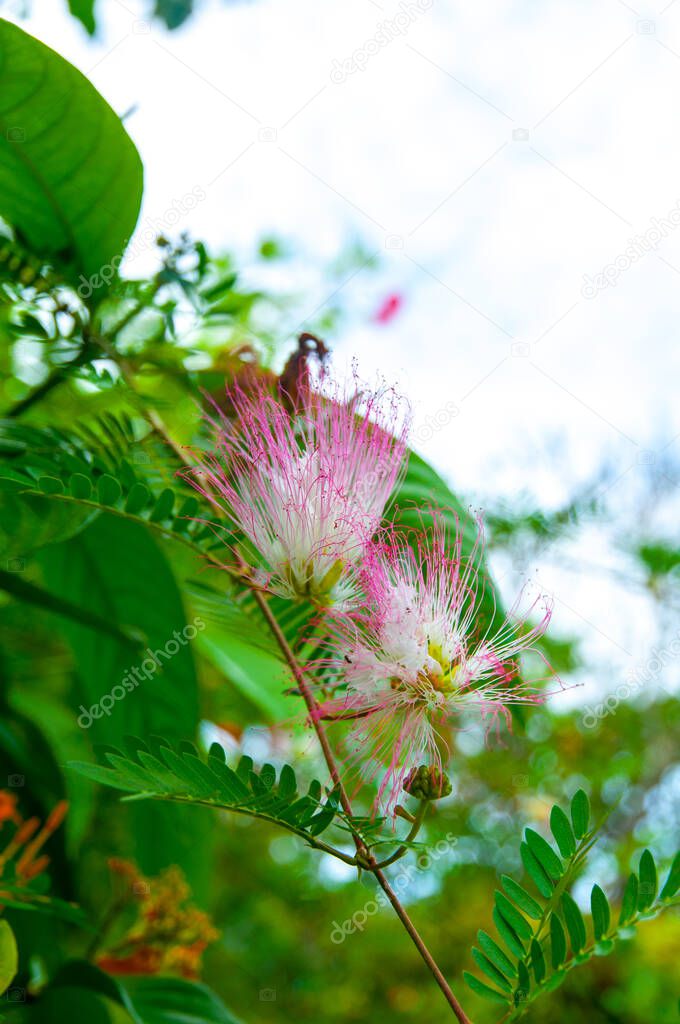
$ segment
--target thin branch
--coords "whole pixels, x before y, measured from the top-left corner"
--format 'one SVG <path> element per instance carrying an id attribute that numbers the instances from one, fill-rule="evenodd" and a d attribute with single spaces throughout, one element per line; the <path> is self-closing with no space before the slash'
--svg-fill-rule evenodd
<path id="1" fill-rule="evenodd" d="M 406 844 L 411 843 L 417 836 L 423 823 L 428 804 L 428 801 L 421 801 L 413 821 L 412 827 L 405 840 Z M 383 869 L 403 857 L 408 850 L 408 845 L 401 845 L 390 857 L 383 861 L 376 864 L 376 868 Z"/>
<path id="2" fill-rule="evenodd" d="M 258 590 L 253 589 L 253 594 L 291 670 L 310 713 L 310 717 L 325 758 L 333 783 L 337 787 L 341 804 L 349 820 L 353 817 L 351 806 L 341 781 L 337 766 L 327 737 L 317 713 L 318 706 L 301 669 L 264 595 Z M 366 849 L 359 836 L 353 835 L 358 854 L 364 854 L 366 869 L 373 873 L 403 925 L 435 979 L 460 1024 L 471 1024 L 441 971 L 376 861 Z"/>

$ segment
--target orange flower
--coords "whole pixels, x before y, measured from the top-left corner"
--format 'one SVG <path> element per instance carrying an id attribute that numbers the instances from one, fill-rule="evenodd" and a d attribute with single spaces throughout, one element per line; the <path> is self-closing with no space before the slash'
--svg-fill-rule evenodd
<path id="1" fill-rule="evenodd" d="M 0 824 L 8 820 L 17 821 L 18 817 L 16 809 L 17 796 L 5 790 L 0 790 Z"/>

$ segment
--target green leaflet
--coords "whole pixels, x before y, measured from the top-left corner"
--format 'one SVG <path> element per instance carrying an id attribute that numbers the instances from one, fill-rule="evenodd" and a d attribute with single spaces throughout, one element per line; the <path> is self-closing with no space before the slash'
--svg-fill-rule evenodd
<path id="1" fill-rule="evenodd" d="M 523 887 L 516 882 L 508 875 L 502 875 L 501 880 L 503 887 L 508 895 L 512 898 L 519 908 L 530 917 L 536 920 L 540 919 L 542 915 L 542 908 L 526 891 Z"/>
<path id="2" fill-rule="evenodd" d="M 512 986 L 503 973 L 483 954 L 477 949 L 473 947 L 472 952 L 472 956 L 475 962 L 482 972 L 501 988 L 509 992 L 512 992 Z"/>
<path id="3" fill-rule="evenodd" d="M 642 912 L 652 905 L 656 896 L 658 885 L 657 873 L 654 859 L 650 851 L 645 849 L 641 855 L 639 867 L 639 883 L 637 909 Z"/>
<path id="4" fill-rule="evenodd" d="M 608 900 L 602 888 L 598 885 L 594 885 L 591 894 L 591 910 L 595 939 L 599 941 L 605 936 L 608 930 L 610 922 L 610 910 Z"/>
<path id="5" fill-rule="evenodd" d="M 526 828 L 525 833 L 526 841 L 531 851 L 549 876 L 551 878 L 557 881 L 562 877 L 563 871 L 563 867 L 561 862 L 548 842 L 541 836 L 531 828 Z"/>
<path id="6" fill-rule="evenodd" d="M 628 879 L 624 890 L 619 920 L 619 924 L 623 925 L 629 922 L 636 912 L 638 903 L 638 879 L 635 873 L 631 873 Z"/>
<path id="7" fill-rule="evenodd" d="M 557 970 L 564 961 L 566 956 L 567 950 L 566 936 L 562 925 L 557 915 L 553 913 L 550 918 L 551 959 L 552 968 Z"/>
<path id="8" fill-rule="evenodd" d="M 501 993 L 480 981 L 473 975 L 466 971 L 463 971 L 463 978 L 472 991 L 495 1003 L 501 1004 L 507 1007 L 508 1001 Z"/>
<path id="9" fill-rule="evenodd" d="M 516 967 L 494 940 L 485 932 L 480 930 L 477 934 L 479 944 L 486 955 L 505 976 L 517 976 L 517 971 Z"/>
<path id="10" fill-rule="evenodd" d="M 497 890 L 495 894 L 495 903 L 500 913 L 516 934 L 523 940 L 527 940 L 531 938 L 532 930 L 529 924 L 523 916 L 507 898 L 504 894 Z"/>
<path id="11" fill-rule="evenodd" d="M 561 906 L 570 940 L 573 952 L 577 955 L 586 943 L 586 929 L 584 920 L 578 907 L 574 900 L 568 893 L 564 893 L 561 898 Z"/>
<path id="12" fill-rule="evenodd" d="M 588 797 L 583 790 L 578 790 L 574 795 L 571 802 L 571 816 L 574 833 L 577 839 L 581 839 L 587 833 L 590 814 L 590 809 Z"/>
<path id="13" fill-rule="evenodd" d="M 680 886 L 680 852 L 675 857 L 668 875 L 660 894 L 660 899 L 665 900 L 673 897 Z"/>
<path id="14" fill-rule="evenodd" d="M 514 930 L 507 922 L 496 906 L 492 913 L 492 917 L 499 934 L 512 953 L 521 960 L 525 954 L 525 949 L 521 940 Z"/>
<path id="15" fill-rule="evenodd" d="M 541 864 L 525 842 L 522 842 L 520 846 L 521 859 L 528 874 L 536 886 L 540 894 L 546 899 L 550 897 L 554 888 L 553 882 Z"/>
<path id="16" fill-rule="evenodd" d="M 545 959 L 540 945 L 535 939 L 531 941 L 530 952 L 530 960 L 532 969 L 535 977 L 536 983 L 540 985 L 545 977 L 546 969 Z"/>
<path id="17" fill-rule="evenodd" d="M 559 849 L 560 853 L 565 859 L 571 857 L 574 853 L 576 849 L 576 843 L 569 820 L 564 812 L 558 805 L 554 805 L 551 811 L 550 818 L 550 828 Z"/>
<path id="18" fill-rule="evenodd" d="M 339 812 L 336 793 L 330 793 L 322 803 L 321 784 L 316 780 L 311 783 L 306 794 L 299 793 L 293 769 L 287 764 L 278 775 L 272 765 L 264 765 L 259 772 L 254 770 L 252 760 L 244 755 L 234 769 L 227 764 L 224 750 L 215 743 L 207 756 L 201 755 L 193 745 L 185 742 L 175 748 L 162 738 L 149 743 L 131 737 L 126 740 L 127 753 L 109 747 L 104 757 L 106 765 L 72 762 L 70 767 L 96 782 L 124 791 L 130 796 L 202 804 L 269 821 L 295 833 L 314 845 L 314 838 L 323 832 L 336 818 Z M 382 820 L 373 823 L 374 831 L 381 826 Z"/>

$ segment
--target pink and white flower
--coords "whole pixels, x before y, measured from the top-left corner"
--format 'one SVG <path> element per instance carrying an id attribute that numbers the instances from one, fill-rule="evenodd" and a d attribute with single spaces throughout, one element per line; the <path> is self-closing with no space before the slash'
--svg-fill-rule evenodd
<path id="1" fill-rule="evenodd" d="M 349 390 L 333 383 L 324 375 L 316 386 L 301 382 L 297 390 L 295 409 L 257 384 L 248 393 L 238 388 L 229 394 L 236 415 L 232 420 L 219 411 L 212 423 L 215 432 L 214 449 L 196 454 L 197 464 L 185 477 L 248 538 L 258 558 L 256 578 L 264 588 L 285 597 L 306 597 L 322 605 L 347 605 L 355 593 L 354 568 L 379 525 L 387 502 L 405 467 L 409 414 L 402 400 L 389 388 Z"/>
<path id="2" fill-rule="evenodd" d="M 548 626 L 552 603 L 540 594 L 523 615 L 518 617 L 521 596 L 498 629 L 480 631 L 480 603 L 487 582 L 479 567 L 484 533 L 478 521 L 475 547 L 465 559 L 462 552 L 462 532 L 458 530 L 449 552 L 443 519 L 435 512 L 430 531 L 404 538 L 391 530 L 385 542 L 374 544 L 366 555 L 361 580 L 366 599 L 352 615 L 332 615 L 332 653 L 324 667 L 336 676 L 336 685 L 347 685 L 343 694 L 321 703 L 319 716 L 327 720 L 347 720 L 352 724 L 346 741 L 348 769 L 364 780 L 382 775 L 376 805 L 392 814 L 408 772 L 425 763 L 441 771 L 448 756 L 445 726 L 462 713 L 475 709 L 487 722 L 487 730 L 502 717 L 510 724 L 508 705 L 543 701 L 546 695 L 521 680 L 516 657 L 532 647 Z M 539 611 L 538 624 L 527 626 L 527 619 Z"/>

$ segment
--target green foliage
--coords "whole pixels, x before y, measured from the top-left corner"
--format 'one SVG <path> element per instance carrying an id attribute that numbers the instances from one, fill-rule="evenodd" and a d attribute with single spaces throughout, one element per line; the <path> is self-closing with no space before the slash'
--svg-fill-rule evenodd
<path id="1" fill-rule="evenodd" d="M 82 74 L 54 52 L 9 22 L 0 21 L 0 64 L 3 86 L 0 110 L 0 213 L 29 247 L 44 257 L 56 257 L 73 279 L 95 275 L 121 255 L 137 221 L 142 191 L 142 166 L 136 150 L 116 115 Z M 96 291 L 103 283 L 101 276 L 91 290 Z"/>
<path id="2" fill-rule="evenodd" d="M 189 1021 L 204 1024 L 240 1024 L 218 997 L 203 984 L 173 977 L 134 977 L 115 979 L 87 962 L 74 960 L 64 964 L 41 997 L 37 1005 L 22 1012 L 18 1019 L 24 1024 L 59 1024 L 66 1020 L 73 1024 L 185 1024 Z"/>
<path id="3" fill-rule="evenodd" d="M 266 763 L 259 772 L 254 770 L 251 757 L 243 756 L 234 770 L 228 766 L 223 748 L 215 742 L 206 757 L 201 757 L 194 745 L 184 742 L 175 750 L 164 740 L 159 740 L 148 746 L 140 740 L 132 739 L 128 741 L 128 755 L 116 750 L 108 750 L 105 755 L 108 767 L 75 762 L 71 767 L 97 782 L 122 790 L 137 797 L 201 804 L 268 821 L 296 834 L 313 846 L 317 845 L 316 838 L 330 826 L 341 813 L 338 806 L 337 794 L 330 792 L 322 803 L 322 786 L 317 780 L 312 781 L 306 794 L 300 794 L 294 770 L 288 765 L 284 765 L 278 776 L 273 766 Z"/>
<path id="4" fill-rule="evenodd" d="M 661 894 L 657 899 L 657 869 L 651 852 L 646 850 L 641 854 L 638 873 L 631 874 L 624 890 L 618 926 L 612 927 L 609 902 L 602 888 L 596 884 L 591 892 L 592 939 L 580 909 L 569 891 L 597 837 L 598 827 L 590 825 L 589 801 L 584 791 L 579 789 L 572 799 L 571 808 L 573 831 L 565 812 L 557 804 L 551 808 L 550 823 L 561 857 L 545 839 L 532 829 L 526 828 L 522 852 L 525 869 L 538 890 L 539 897 L 535 898 L 520 884 L 507 875 L 500 876 L 506 895 L 496 891 L 493 918 L 505 949 L 481 930 L 478 934 L 481 950 L 473 947 L 472 958 L 485 975 L 495 983 L 495 988 L 466 972 L 464 976 L 471 990 L 489 1000 L 508 1006 L 508 1021 L 523 1016 L 529 1005 L 541 994 L 551 991 L 562 983 L 568 971 L 595 956 L 609 953 L 618 939 L 627 936 L 629 928 L 639 921 L 655 916 L 669 906 L 680 884 L 679 854 L 675 860 Z"/>
<path id="5" fill-rule="evenodd" d="M 69 9 L 73 16 L 79 20 L 89 35 L 93 35 L 96 31 L 95 12 L 95 0 L 68 0 Z"/>
<path id="6" fill-rule="evenodd" d="M 0 997 L 4 993 L 9 986 L 17 971 L 18 965 L 18 951 L 14 934 L 8 922 L 4 920 L 0 920 Z"/>
<path id="7" fill-rule="evenodd" d="M 164 22 L 168 29 L 174 29 L 179 27 L 189 18 L 193 11 L 194 7 L 194 0 L 155 0 L 154 14 Z"/>
<path id="8" fill-rule="evenodd" d="M 17 508 L 23 509 L 27 525 L 20 521 L 18 542 L 15 519 L 13 547 L 26 553 L 53 540 L 63 540 L 84 528 L 100 513 L 106 511 L 118 517 L 149 526 L 158 534 L 172 535 L 195 548 L 197 552 L 223 547 L 219 524 L 210 516 L 198 515 L 198 502 L 193 493 L 165 485 L 165 478 L 172 480 L 172 467 L 161 466 L 159 474 L 150 454 L 132 437 L 130 422 L 107 413 L 79 434 L 71 434 L 51 428 L 30 427 L 10 420 L 0 423 L 0 443 L 6 459 L 0 467 L 0 529 L 6 520 L 8 530 Z M 33 529 L 32 509 L 43 526 L 37 534 Z M 52 533 L 46 525 L 55 507 L 62 512 L 55 514 Z"/>

